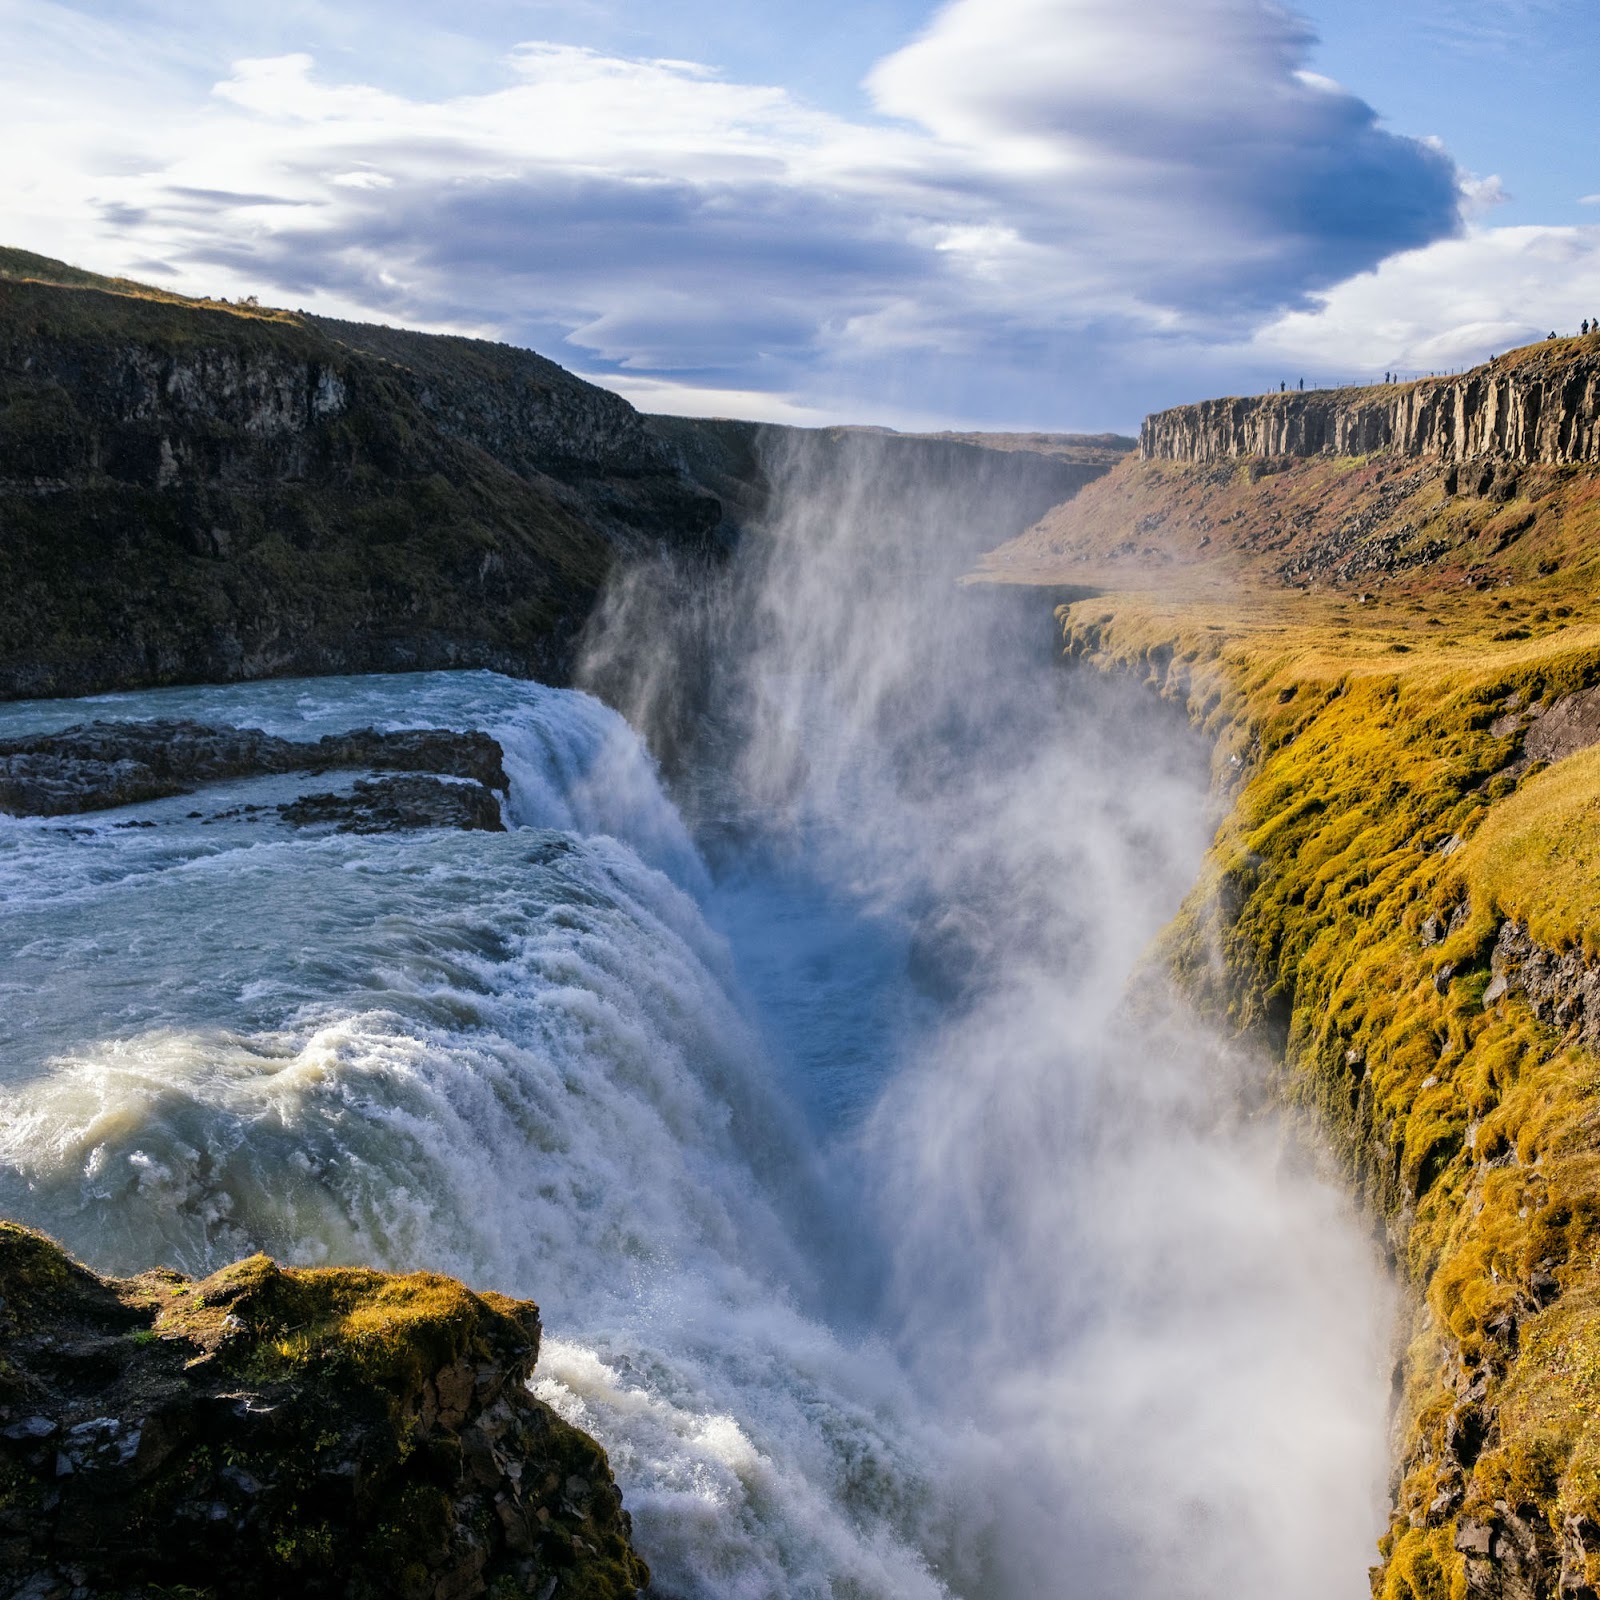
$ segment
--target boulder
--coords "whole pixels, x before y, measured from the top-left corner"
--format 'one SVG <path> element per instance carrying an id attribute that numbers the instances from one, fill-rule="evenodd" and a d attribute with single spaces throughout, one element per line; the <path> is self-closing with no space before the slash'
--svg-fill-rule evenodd
<path id="1" fill-rule="evenodd" d="M 198 1281 L 164 1268 L 123 1280 L 98 1277 L 41 1234 L 0 1222 L 0 1593 L 50 1600 L 127 1600 L 154 1592 L 232 1600 L 275 1600 L 284 1595 L 362 1599 L 627 1600 L 649 1583 L 603 1449 L 528 1392 L 542 1334 L 537 1306 L 426 1273 L 397 1276 L 363 1269 L 288 1269 L 259 1254 Z"/>

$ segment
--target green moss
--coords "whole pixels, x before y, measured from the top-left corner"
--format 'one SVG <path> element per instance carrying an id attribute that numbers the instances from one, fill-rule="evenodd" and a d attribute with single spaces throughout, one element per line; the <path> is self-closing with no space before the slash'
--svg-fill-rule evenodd
<path id="1" fill-rule="evenodd" d="M 1380 1582 L 1374 1586 L 1374 1600 L 1467 1600 L 1461 1561 L 1452 1546 L 1445 1530 L 1408 1528 L 1397 1537 L 1387 1551 Z"/>
<path id="2" fill-rule="evenodd" d="M 299 1585 L 363 1600 L 407 1594 L 425 1600 L 465 1562 L 478 1561 L 486 1584 L 531 1571 L 535 1590 L 557 1575 L 562 1593 L 590 1600 L 623 1600 L 644 1583 L 603 1450 L 526 1393 L 540 1334 L 536 1307 L 426 1273 L 400 1277 L 361 1269 L 287 1269 L 256 1255 L 195 1284 L 166 1269 L 121 1281 L 96 1278 L 39 1234 L 0 1224 L 0 1283 L 6 1348 L 19 1362 L 17 1382 L 29 1407 L 58 1423 L 86 1415 L 137 1420 L 160 1416 L 161 1452 L 115 1480 L 98 1464 L 89 1524 L 54 1475 L 54 1447 L 0 1461 L 0 1511 L 42 1551 L 56 1552 L 70 1527 L 75 1559 L 93 1574 L 96 1593 L 220 1591 L 247 1600 L 267 1600 Z"/>
<path id="3" fill-rule="evenodd" d="M 1459 870 L 1466 885 L 1483 904 L 1526 925 L 1538 943 L 1557 950 L 1578 946 L 1592 959 L 1600 957 L 1600 752 L 1598 746 L 1575 755 L 1528 778 L 1512 797 L 1494 809 L 1461 857 Z"/>

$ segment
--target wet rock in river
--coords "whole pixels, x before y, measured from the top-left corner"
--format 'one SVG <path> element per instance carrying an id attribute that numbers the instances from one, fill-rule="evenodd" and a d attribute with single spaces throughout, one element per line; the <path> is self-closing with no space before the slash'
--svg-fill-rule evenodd
<path id="1" fill-rule="evenodd" d="M 47 816 L 79 814 L 188 793 L 206 783 L 291 773 L 361 769 L 433 774 L 471 780 L 485 790 L 509 791 L 500 745 L 486 733 L 436 729 L 387 732 L 369 728 L 329 735 L 317 741 L 293 742 L 255 729 L 211 726 L 183 720 L 154 719 L 134 722 L 95 721 L 53 734 L 28 735 L 0 742 L 0 809 L 16 815 Z"/>
<path id="2" fill-rule="evenodd" d="M 356 782 L 351 792 L 308 795 L 278 807 L 281 817 L 297 826 L 331 824 L 343 833 L 385 833 L 434 828 L 505 832 L 498 801 L 491 791 L 478 782 L 454 782 L 430 776 L 408 775 Z"/>

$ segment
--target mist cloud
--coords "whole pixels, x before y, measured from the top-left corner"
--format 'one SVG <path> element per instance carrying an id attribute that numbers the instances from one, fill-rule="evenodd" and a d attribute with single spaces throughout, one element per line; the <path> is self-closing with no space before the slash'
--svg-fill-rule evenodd
<path id="1" fill-rule="evenodd" d="M 907 966 L 932 1007 L 907 1010 L 881 1092 L 845 1142 L 863 1194 L 852 1212 L 884 1301 L 874 1314 L 937 1427 L 927 1513 L 916 1540 L 951 1593 L 1005 1600 L 1069 1594 L 1076 1600 L 1336 1600 L 1362 1591 L 1381 1519 L 1388 1378 L 1388 1288 L 1353 1208 L 1313 1173 L 1306 1149 L 1260 1103 L 1259 1063 L 1212 1037 L 1146 965 L 1151 941 L 1193 882 L 1207 842 L 1207 758 L 1199 736 L 1143 685 L 1055 663 L 1048 606 L 1007 590 L 955 586 L 979 530 L 1028 520 L 1015 479 L 939 471 L 901 440 L 865 433 L 770 436 L 760 442 L 774 509 L 741 543 L 720 584 L 636 569 L 610 594 L 587 661 L 637 726 L 668 736 L 685 725 L 671 663 L 704 690 L 687 724 L 728 762 L 726 779 L 704 788 L 713 817 L 760 817 L 758 856 L 820 882 L 907 938 Z M 834 1051 L 808 960 L 803 1015 Z"/>

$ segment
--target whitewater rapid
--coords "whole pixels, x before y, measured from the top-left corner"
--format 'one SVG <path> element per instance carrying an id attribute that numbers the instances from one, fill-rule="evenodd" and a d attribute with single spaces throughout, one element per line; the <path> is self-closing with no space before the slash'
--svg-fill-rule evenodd
<path id="1" fill-rule="evenodd" d="M 160 1261 L 203 1273 L 258 1247 L 298 1263 L 357 1262 L 448 1270 L 477 1285 L 539 1298 L 549 1331 L 539 1393 L 603 1436 L 661 1580 L 681 1593 L 820 1593 L 847 1579 L 867 1593 L 937 1593 L 916 1549 L 917 1425 L 894 1361 L 868 1339 L 831 1332 L 825 1308 L 845 1298 L 825 1266 L 840 1251 L 872 1249 L 827 1183 L 809 1117 L 871 1092 L 861 1081 L 819 1094 L 786 1078 L 751 994 L 795 991 L 784 962 L 797 960 L 827 1035 L 883 1035 L 871 937 L 850 931 L 843 960 L 822 932 L 833 912 L 796 894 L 762 933 L 748 929 L 749 985 L 712 913 L 719 898 L 647 755 L 621 719 L 586 695 L 469 672 L 174 691 L 0 708 L 0 732 L 49 731 L 93 717 L 182 716 L 302 738 L 360 726 L 485 728 L 502 742 L 511 784 L 507 835 L 434 831 L 388 837 L 295 832 L 269 808 L 327 777 L 256 780 L 70 821 L 0 819 L 0 1213 L 47 1229 L 102 1270 L 135 1271 Z M 723 896 L 733 926 L 760 919 L 748 878 Z"/>
<path id="2" fill-rule="evenodd" d="M 86 818 L 0 821 L 0 1214 L 47 1229 L 99 1269 L 128 1272 L 162 1262 L 203 1273 L 258 1247 L 289 1261 L 434 1268 L 541 1303 L 547 1334 L 535 1390 L 606 1445 L 660 1593 L 690 1600 L 1071 1596 L 1266 1594 L 1296 1562 L 1338 1552 L 1339 1579 L 1310 1575 L 1300 1594 L 1335 1594 L 1360 1566 L 1366 1487 L 1329 1489 L 1331 1467 L 1285 1489 L 1307 1449 L 1352 1457 L 1347 1413 L 1370 1403 L 1371 1317 L 1347 1292 L 1366 1269 L 1336 1196 L 1297 1179 L 1266 1216 L 1276 1154 L 1183 1115 L 1179 1131 L 1102 1152 L 1081 1131 L 1105 1085 L 1069 1067 L 1102 1033 L 1139 948 L 1174 906 L 1204 840 L 1197 821 L 1135 912 L 1123 907 L 1075 1023 L 1041 1007 L 1052 963 L 1076 944 L 1001 873 L 998 905 L 958 872 L 900 903 L 869 870 L 842 873 L 788 835 L 719 846 L 713 871 L 629 725 L 589 695 L 469 671 L 174 690 L 0 707 L 0 737 L 101 717 L 184 717 L 303 739 L 354 727 L 485 729 L 506 750 L 508 832 L 360 836 L 288 827 L 273 808 L 330 778 L 258 779 Z M 1130 793 L 1109 806 L 1132 838 L 1178 800 L 1200 816 L 1200 788 L 1153 761 L 1149 817 Z M 972 934 L 1014 915 L 1040 937 L 1036 960 L 985 972 Z M 1269 1553 L 1250 1571 L 1213 1522 L 1231 1513 Z M 1171 1120 L 1166 1066 L 1125 1098 Z M 1328 1538 L 1302 1537 L 1303 1503 L 1333 1495 Z M 887 854 L 943 838 L 925 816 Z M 1263 1465 L 1246 1435 L 1285 1433 Z M 1321 1384 L 1325 1397 L 1284 1410 L 1283 1396 Z M 951 985 L 949 948 L 980 985 Z M 1060 827 L 1090 826 L 1066 796 Z M 1003 770 L 989 805 L 1004 817 Z"/>

